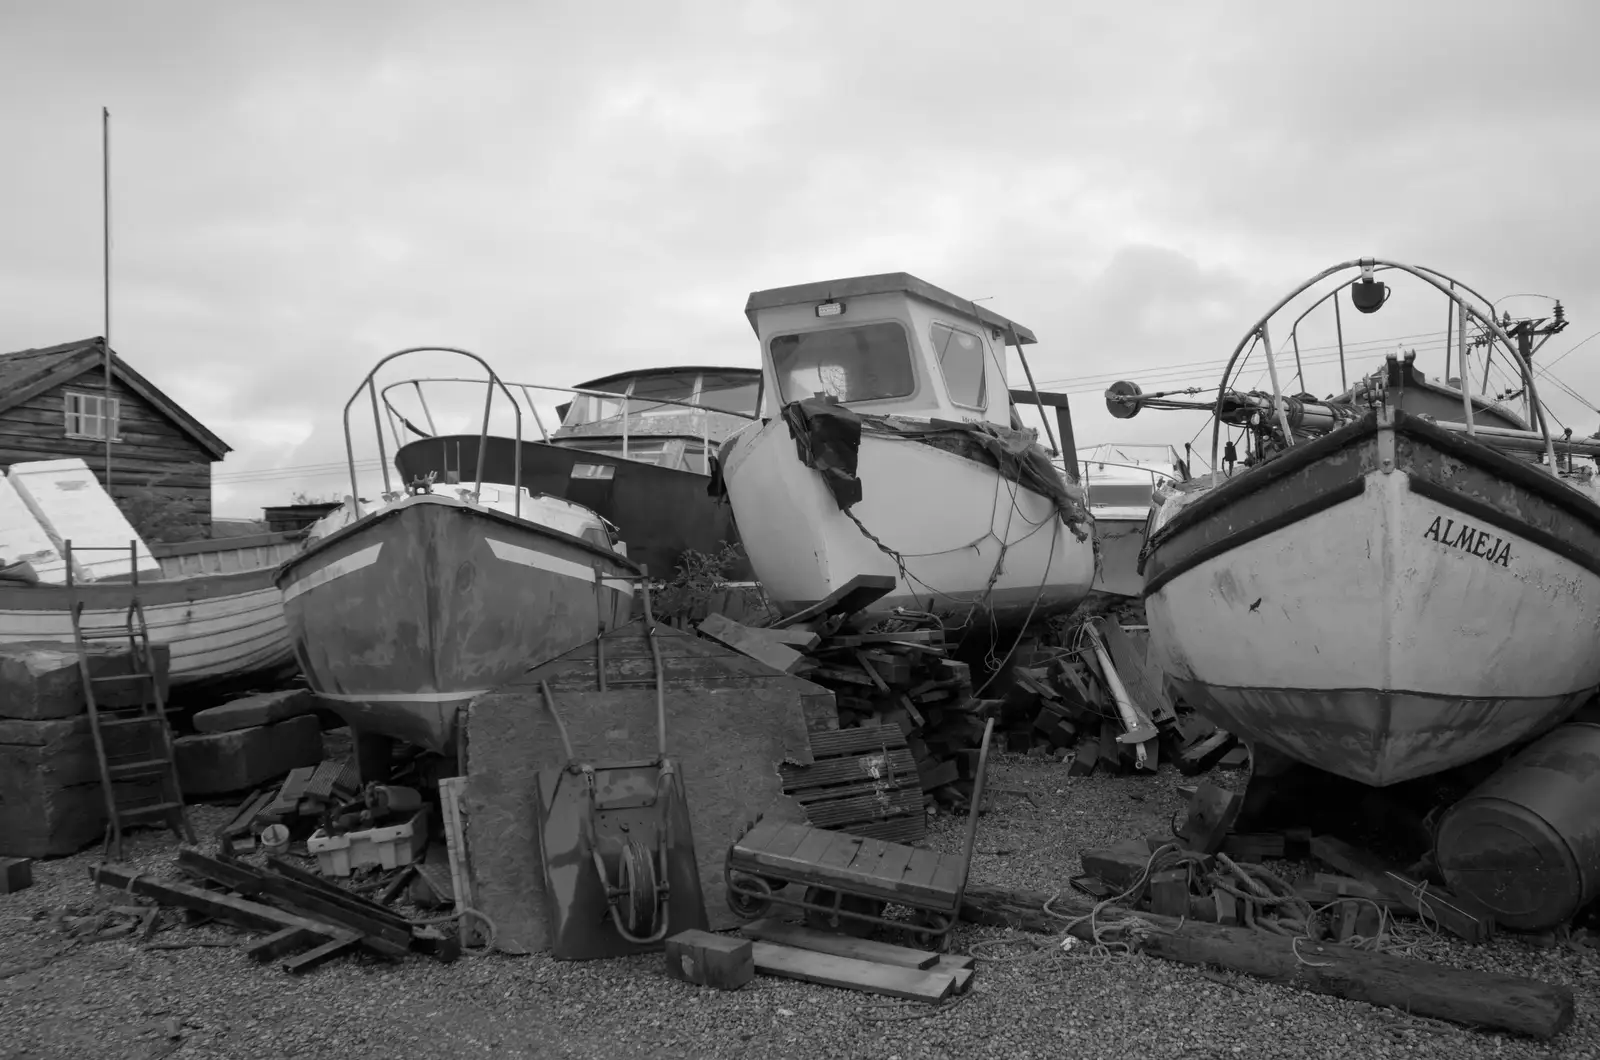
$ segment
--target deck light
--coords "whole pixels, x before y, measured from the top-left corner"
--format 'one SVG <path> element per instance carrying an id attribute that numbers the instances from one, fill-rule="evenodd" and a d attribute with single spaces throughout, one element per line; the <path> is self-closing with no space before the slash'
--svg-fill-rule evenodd
<path id="1" fill-rule="evenodd" d="M 815 308 L 815 315 L 820 318 L 830 317 L 842 315 L 845 311 L 845 303 L 838 301 L 831 301 L 819 304 Z"/>

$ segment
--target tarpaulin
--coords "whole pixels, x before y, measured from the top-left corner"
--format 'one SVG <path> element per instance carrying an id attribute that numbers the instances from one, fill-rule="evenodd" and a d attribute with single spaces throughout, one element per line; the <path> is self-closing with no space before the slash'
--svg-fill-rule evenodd
<path id="1" fill-rule="evenodd" d="M 863 498 L 862 484 L 857 476 L 857 463 L 864 418 L 831 398 L 811 397 L 784 406 L 782 412 L 796 445 L 798 456 L 805 465 L 819 472 L 841 510 L 847 510 Z"/>

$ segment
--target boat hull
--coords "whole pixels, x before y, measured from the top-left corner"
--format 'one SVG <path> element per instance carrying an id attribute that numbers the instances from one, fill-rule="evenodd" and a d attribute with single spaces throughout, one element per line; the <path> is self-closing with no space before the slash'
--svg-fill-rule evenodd
<path id="1" fill-rule="evenodd" d="M 1297 761 L 1363 783 L 1382 787 L 1474 761 L 1557 725 L 1600 686 L 1600 506 L 1541 470 L 1401 414 L 1390 427 L 1372 418 L 1295 449 L 1188 502 L 1152 538 L 1144 568 L 1151 654 L 1186 701 L 1229 730 Z"/>
<path id="2" fill-rule="evenodd" d="M 659 578 L 670 578 L 690 550 L 712 555 L 741 542 L 730 509 L 708 495 L 709 476 L 698 472 L 665 467 L 562 445 L 525 441 L 521 445 L 521 483 L 532 493 L 544 493 L 583 505 L 612 523 L 628 546 L 629 556 Z M 405 482 L 435 474 L 437 482 L 446 482 L 447 471 L 461 471 L 469 479 L 476 471 L 479 436 L 465 435 L 425 439 L 409 443 L 398 451 L 394 460 Z M 491 436 L 485 448 L 484 481 L 511 485 L 515 473 L 516 440 Z M 753 578 L 748 561 L 742 557 L 725 570 L 725 577 L 734 582 Z M 610 467 L 609 478 L 573 473 L 577 465 Z"/>
<path id="3" fill-rule="evenodd" d="M 164 568 L 164 577 L 142 580 L 136 588 L 126 580 L 96 582 L 74 587 L 0 584 L 0 644 L 43 641 L 74 642 L 70 613 L 74 594 L 85 603 L 85 628 L 121 627 L 134 596 L 141 602 L 152 641 L 170 647 L 170 682 L 175 698 L 200 698 L 244 690 L 275 687 L 292 678 L 297 669 L 286 626 L 281 594 L 274 583 L 274 565 L 301 547 L 279 534 L 246 542 L 210 541 L 178 546 L 156 546 L 153 550 Z"/>
<path id="4" fill-rule="evenodd" d="M 1086 596 L 1094 577 L 1093 539 L 1079 539 L 1060 517 L 1051 499 L 1005 480 L 996 468 L 923 443 L 869 433 L 860 437 L 856 471 L 864 494 L 848 514 L 840 509 L 821 474 L 801 462 L 787 421 L 779 418 L 737 434 L 725 447 L 722 476 L 752 565 L 771 603 L 788 615 L 815 604 L 860 574 L 896 577 L 897 587 L 867 610 L 882 615 L 897 607 L 937 614 L 954 628 L 985 612 L 984 626 L 1011 627 L 1071 609 Z M 904 561 L 905 573 L 885 549 L 894 551 Z"/>
<path id="5" fill-rule="evenodd" d="M 433 496 L 419 496 L 372 513 L 312 545 L 277 573 L 294 650 L 311 688 L 358 731 L 396 737 L 443 754 L 454 750 L 456 710 L 475 696 L 596 636 L 604 622 L 606 629 L 630 618 L 636 566 L 582 539 L 500 513 Z"/>

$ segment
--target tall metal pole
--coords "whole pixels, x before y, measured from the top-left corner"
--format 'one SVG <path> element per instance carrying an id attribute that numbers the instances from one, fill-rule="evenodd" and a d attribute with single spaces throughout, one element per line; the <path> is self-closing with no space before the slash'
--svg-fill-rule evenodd
<path id="1" fill-rule="evenodd" d="M 102 111 L 103 194 L 103 299 L 104 393 L 102 398 L 101 417 L 105 440 L 105 487 L 109 496 L 112 488 L 112 445 L 114 432 L 110 413 L 113 392 L 110 266 L 110 190 L 109 110 L 103 106 Z"/>

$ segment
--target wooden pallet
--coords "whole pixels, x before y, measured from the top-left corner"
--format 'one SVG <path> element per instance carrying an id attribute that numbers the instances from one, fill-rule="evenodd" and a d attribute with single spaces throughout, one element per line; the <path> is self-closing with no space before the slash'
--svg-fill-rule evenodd
<path id="1" fill-rule="evenodd" d="M 923 792 L 915 760 L 898 725 L 864 727 L 811 733 L 810 744 L 815 763 L 809 766 L 782 766 L 783 791 L 801 804 L 811 825 L 860 836 L 905 843 L 921 840 L 927 834 Z"/>

